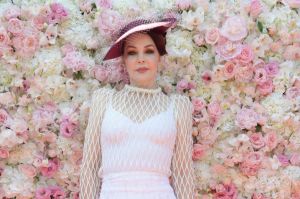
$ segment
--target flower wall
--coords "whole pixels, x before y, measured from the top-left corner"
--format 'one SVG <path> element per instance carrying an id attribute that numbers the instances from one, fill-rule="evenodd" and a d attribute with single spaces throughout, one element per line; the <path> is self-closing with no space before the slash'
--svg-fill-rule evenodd
<path id="1" fill-rule="evenodd" d="M 193 158 L 197 177 L 197 190 L 199 198 L 224 198 L 271 199 L 300 198 L 300 19 L 300 0 L 288 0 L 160 0 L 56 0 L 2 0 L 0 6 L 0 198 L 70 198 L 77 199 L 79 192 L 79 174 L 85 130 L 89 113 L 90 94 L 96 89 L 103 86 L 121 88 L 129 79 L 119 59 L 105 64 L 101 61 L 114 38 L 116 31 L 129 21 L 138 17 L 149 17 L 158 15 L 179 17 L 177 23 L 167 34 L 167 49 L 168 55 L 163 57 L 160 69 L 159 84 L 167 94 L 174 92 L 189 96 L 194 106 L 194 128 L 193 132 L 194 144 Z"/>

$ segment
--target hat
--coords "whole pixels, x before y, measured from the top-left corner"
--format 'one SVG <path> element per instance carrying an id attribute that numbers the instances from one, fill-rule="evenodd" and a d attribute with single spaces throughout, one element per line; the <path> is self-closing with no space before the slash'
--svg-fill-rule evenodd
<path id="1" fill-rule="evenodd" d="M 167 29 L 171 27 L 172 25 L 176 20 L 176 18 L 166 18 L 159 21 L 147 20 L 141 20 L 141 19 L 133 21 L 128 24 L 123 28 L 121 30 L 119 33 L 118 37 L 106 54 L 103 59 L 104 61 L 107 60 L 116 58 L 121 56 L 122 54 L 122 46 L 126 37 L 136 32 L 151 30 L 152 31 L 159 34 L 163 34 L 166 33 Z"/>

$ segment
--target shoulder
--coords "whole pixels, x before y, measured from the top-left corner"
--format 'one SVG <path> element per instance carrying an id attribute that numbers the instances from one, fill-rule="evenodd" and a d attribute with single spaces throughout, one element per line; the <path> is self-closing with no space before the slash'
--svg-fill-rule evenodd
<path id="1" fill-rule="evenodd" d="M 176 93 L 174 93 L 170 95 L 171 99 L 175 100 L 174 101 L 175 108 L 176 112 L 183 112 L 192 113 L 193 111 L 193 105 L 189 97 L 188 96 Z"/>
<path id="2" fill-rule="evenodd" d="M 103 87 L 99 88 L 94 91 L 93 90 L 92 97 L 92 103 L 101 102 L 106 101 L 109 97 L 114 91 L 114 89 L 106 87 Z"/>

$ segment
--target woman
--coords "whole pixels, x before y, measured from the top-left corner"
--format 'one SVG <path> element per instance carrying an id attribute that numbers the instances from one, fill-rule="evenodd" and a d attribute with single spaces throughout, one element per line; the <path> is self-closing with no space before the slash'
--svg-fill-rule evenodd
<path id="1" fill-rule="evenodd" d="M 192 158 L 192 115 L 193 107 L 188 97 L 175 94 L 168 96 L 163 93 L 156 83 L 158 65 L 161 55 L 165 54 L 165 32 L 173 23 L 175 19 L 166 19 L 156 22 L 141 20 L 134 21 L 121 30 L 119 37 L 105 56 L 104 60 L 115 58 L 121 56 L 128 72 L 130 81 L 122 90 L 118 91 L 114 89 L 100 88 L 92 94 L 91 111 L 86 131 L 80 179 L 80 199 L 194 199 L 195 182 Z M 99 178 L 102 178 L 102 183 Z"/>

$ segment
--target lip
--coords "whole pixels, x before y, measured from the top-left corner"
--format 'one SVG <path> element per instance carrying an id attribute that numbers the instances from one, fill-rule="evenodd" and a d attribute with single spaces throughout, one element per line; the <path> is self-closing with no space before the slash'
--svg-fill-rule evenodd
<path id="1" fill-rule="evenodd" d="M 143 73 L 149 70 L 149 69 L 145 67 L 140 67 L 142 68 L 139 68 L 135 71 L 142 73 Z"/>

